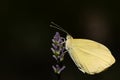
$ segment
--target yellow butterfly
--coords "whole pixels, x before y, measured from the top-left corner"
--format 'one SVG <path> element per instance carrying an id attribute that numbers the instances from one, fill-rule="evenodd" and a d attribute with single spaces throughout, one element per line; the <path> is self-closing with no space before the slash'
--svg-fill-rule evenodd
<path id="1" fill-rule="evenodd" d="M 67 33 L 67 37 L 66 37 L 67 39 L 65 43 L 66 50 L 67 50 L 70 56 L 78 68 L 78 69 L 84 73 L 90 74 L 91 75 L 95 75 L 93 74 L 99 73 L 103 71 L 107 68 L 111 66 L 114 62 L 115 64 L 115 59 L 112 55 L 109 49 L 102 44 L 94 41 L 93 40 L 83 39 L 75 39 L 70 35 L 68 34 L 69 33 L 62 28 L 60 27 L 50 26 L 56 28 L 65 32 L 66 33 Z M 56 25 L 56 24 L 52 22 L 52 24 Z"/>

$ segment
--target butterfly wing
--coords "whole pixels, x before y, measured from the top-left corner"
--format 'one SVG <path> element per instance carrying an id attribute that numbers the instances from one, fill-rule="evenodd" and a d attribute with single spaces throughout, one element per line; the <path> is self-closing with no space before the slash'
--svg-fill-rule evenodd
<path id="1" fill-rule="evenodd" d="M 85 72 L 89 74 L 93 74 L 102 72 L 104 70 L 112 65 L 115 61 L 115 60 L 108 48 L 107 48 L 103 45 L 97 42 L 91 40 L 83 39 L 68 39 L 66 42 L 66 48 L 70 54 L 71 57 L 79 69 L 83 72 Z"/>

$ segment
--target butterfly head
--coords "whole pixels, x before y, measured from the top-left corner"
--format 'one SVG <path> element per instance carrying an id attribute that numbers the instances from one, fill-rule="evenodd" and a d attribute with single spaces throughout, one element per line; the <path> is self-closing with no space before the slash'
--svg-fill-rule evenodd
<path id="1" fill-rule="evenodd" d="M 74 38 L 70 35 L 67 35 L 66 39 L 69 40 L 67 39 L 72 39 Z"/>

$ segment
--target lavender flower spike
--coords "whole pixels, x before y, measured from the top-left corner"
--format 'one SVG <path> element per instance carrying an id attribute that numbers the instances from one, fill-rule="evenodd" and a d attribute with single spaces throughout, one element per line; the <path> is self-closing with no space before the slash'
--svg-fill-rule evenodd
<path id="1" fill-rule="evenodd" d="M 65 46 L 64 48 L 65 39 L 64 38 L 60 36 L 59 32 L 56 32 L 56 33 L 52 40 L 53 44 L 52 42 L 52 48 L 51 49 L 53 53 L 55 59 L 62 61 L 65 54 Z"/>
<path id="2" fill-rule="evenodd" d="M 53 53 L 53 57 L 57 62 L 55 66 L 52 66 L 53 69 L 55 73 L 60 74 L 62 70 L 63 71 L 65 67 L 66 66 L 60 65 L 58 64 L 62 64 L 60 63 L 64 60 L 64 56 L 66 52 L 65 47 L 65 38 L 61 37 L 59 33 L 60 32 L 56 32 L 56 33 L 52 40 L 52 48 L 51 49 Z"/>

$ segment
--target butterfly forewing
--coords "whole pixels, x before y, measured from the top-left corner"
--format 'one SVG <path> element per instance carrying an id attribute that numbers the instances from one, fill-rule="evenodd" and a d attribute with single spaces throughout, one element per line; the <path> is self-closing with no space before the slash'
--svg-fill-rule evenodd
<path id="1" fill-rule="evenodd" d="M 89 74 L 93 74 L 101 72 L 112 65 L 115 61 L 115 60 L 108 48 L 101 44 L 97 42 L 91 40 L 83 39 L 67 39 L 66 44 L 66 48 L 68 51 L 73 60 L 80 70 Z"/>

